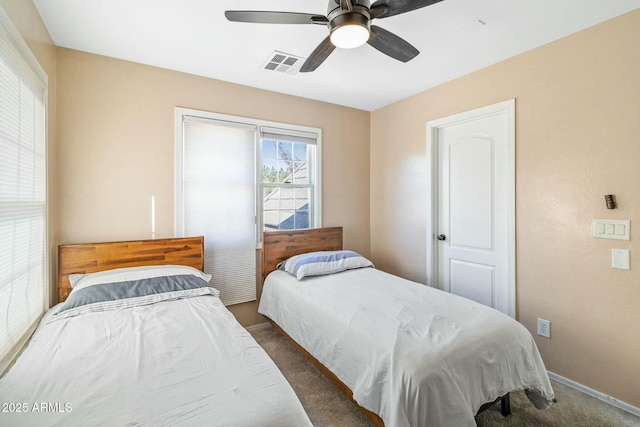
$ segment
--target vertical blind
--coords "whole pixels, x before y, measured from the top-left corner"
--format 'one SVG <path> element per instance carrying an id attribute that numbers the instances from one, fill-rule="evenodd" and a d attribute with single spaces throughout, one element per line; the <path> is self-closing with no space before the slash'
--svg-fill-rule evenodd
<path id="1" fill-rule="evenodd" d="M 0 7 L 0 373 L 4 371 L 34 328 L 46 308 L 47 291 L 46 268 L 46 155 L 45 136 L 46 76 L 3 10 Z"/>
<path id="2" fill-rule="evenodd" d="M 210 119 L 184 116 L 183 120 L 182 173 L 182 187 L 178 193 L 182 193 L 182 200 L 177 200 L 182 209 L 182 233 L 187 236 L 203 235 L 205 243 L 205 272 L 212 274 L 211 284 L 221 292 L 221 300 L 227 305 L 256 300 L 256 173 L 255 150 L 256 126 L 247 125 Z"/>

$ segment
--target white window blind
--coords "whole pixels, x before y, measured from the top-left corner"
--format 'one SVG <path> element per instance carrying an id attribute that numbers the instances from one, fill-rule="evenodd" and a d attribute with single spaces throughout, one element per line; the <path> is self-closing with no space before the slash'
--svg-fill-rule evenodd
<path id="1" fill-rule="evenodd" d="M 46 156 L 45 135 L 46 93 L 47 89 L 46 76 L 4 11 L 0 7 L 0 374 L 4 371 L 32 332 L 47 306 L 48 291 L 46 273 Z"/>
<path id="2" fill-rule="evenodd" d="M 256 300 L 256 174 L 255 149 L 256 127 L 242 124 L 203 118 L 184 116 L 182 123 L 183 130 L 182 159 L 182 182 L 177 203 L 183 211 L 177 215 L 182 218 L 182 224 L 177 224 L 179 232 L 186 236 L 204 235 L 205 244 L 205 272 L 212 274 L 211 284 L 221 292 L 221 300 L 227 305 Z"/>

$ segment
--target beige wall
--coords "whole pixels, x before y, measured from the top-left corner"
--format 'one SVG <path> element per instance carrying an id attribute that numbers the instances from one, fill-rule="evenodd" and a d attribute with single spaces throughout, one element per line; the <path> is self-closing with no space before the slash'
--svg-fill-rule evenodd
<path id="1" fill-rule="evenodd" d="M 48 76 L 48 112 L 47 129 L 48 159 L 47 165 L 48 179 L 48 195 L 49 213 L 48 217 L 49 229 L 49 241 L 50 255 L 49 259 L 50 295 L 51 303 L 55 302 L 56 297 L 55 286 L 56 260 L 57 230 L 55 226 L 56 222 L 57 204 L 56 194 L 57 190 L 56 171 L 56 79 L 56 49 L 43 22 L 34 5 L 31 1 L 17 0 L 0 0 L 0 4 L 11 20 Z"/>
<path id="2" fill-rule="evenodd" d="M 58 95 L 59 243 L 139 239 L 150 238 L 150 197 L 156 195 L 156 233 L 158 238 L 174 236 L 174 108 L 178 106 L 226 114 L 322 128 L 322 159 L 323 225 L 343 225 L 345 232 L 345 246 L 369 254 L 369 116 L 368 112 L 276 93 L 76 51 L 59 48 L 57 55 L 58 79 Z M 259 321 L 254 303 L 230 308 L 244 325 Z"/>
<path id="3" fill-rule="evenodd" d="M 640 403 L 640 245 L 639 230 L 640 192 L 640 9 L 371 113 L 371 255 L 379 267 L 424 283 L 426 274 L 426 121 L 509 99 L 516 98 L 517 311 L 519 320 L 534 334 L 537 316 L 552 321 L 552 340 L 535 337 L 549 370 L 639 407 Z M 591 223 L 594 218 L 631 219 L 631 241 L 616 241 L 591 238 Z M 631 271 L 611 269 L 611 248 L 631 249 Z M 620 208 L 612 211 L 605 209 L 604 194 L 616 194 Z"/>

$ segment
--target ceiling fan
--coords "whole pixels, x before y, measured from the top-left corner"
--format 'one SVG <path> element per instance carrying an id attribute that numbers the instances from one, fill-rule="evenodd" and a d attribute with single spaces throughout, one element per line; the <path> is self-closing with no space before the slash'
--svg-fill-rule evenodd
<path id="1" fill-rule="evenodd" d="M 408 42 L 396 35 L 380 27 L 371 24 L 371 20 L 380 19 L 405 13 L 437 3 L 443 0 L 379 0 L 375 1 L 367 0 L 329 0 L 326 16 L 322 15 L 292 12 L 266 11 L 245 11 L 231 10 L 225 11 L 225 16 L 229 21 L 253 23 L 290 24 L 310 24 L 327 25 L 331 33 L 321 42 L 302 65 L 300 72 L 311 72 L 315 70 L 323 63 L 336 47 L 347 48 L 353 48 L 367 43 L 381 52 L 399 61 L 406 62 L 412 59 L 419 54 L 418 50 Z"/>

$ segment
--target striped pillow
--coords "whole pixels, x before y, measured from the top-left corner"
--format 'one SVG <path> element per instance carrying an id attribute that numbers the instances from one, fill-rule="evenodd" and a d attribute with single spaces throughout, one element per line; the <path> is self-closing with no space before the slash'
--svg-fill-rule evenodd
<path id="1" fill-rule="evenodd" d="M 131 280 L 106 283 L 94 283 L 83 286 L 76 286 L 72 291 L 67 299 L 53 315 L 49 318 L 48 322 L 89 313 L 117 310 L 152 304 L 163 301 L 180 299 L 206 295 L 219 296 L 219 291 L 211 286 L 203 278 L 190 274 L 181 274 L 146 278 L 135 278 Z"/>
<path id="2" fill-rule="evenodd" d="M 306 277 L 331 274 L 341 272 L 346 270 L 367 267 L 374 267 L 373 263 L 356 252 L 347 250 L 339 251 L 321 251 L 302 254 L 294 256 L 280 263 L 277 268 L 293 275 L 299 280 Z"/>

